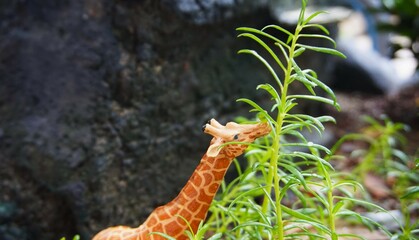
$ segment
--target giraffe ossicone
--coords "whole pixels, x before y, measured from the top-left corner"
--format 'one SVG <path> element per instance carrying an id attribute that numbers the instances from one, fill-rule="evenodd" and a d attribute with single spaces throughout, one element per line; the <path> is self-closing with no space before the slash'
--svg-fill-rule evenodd
<path id="1" fill-rule="evenodd" d="M 94 236 L 93 240 L 164 240 L 164 237 L 153 233 L 163 233 L 176 239 L 181 240 L 187 239 L 186 230 L 191 230 L 195 234 L 201 221 L 205 220 L 209 207 L 224 177 L 227 170 L 234 158 L 243 154 L 248 146 L 247 144 L 254 142 L 258 138 L 267 135 L 271 130 L 270 125 L 266 122 L 251 124 L 239 124 L 232 122 L 223 125 L 212 118 L 203 128 L 204 132 L 213 136 L 208 149 L 190 178 L 177 197 L 167 204 L 156 208 L 145 221 L 143 224 L 136 228 L 132 228 L 124 226 L 111 227 L 103 230 Z"/>

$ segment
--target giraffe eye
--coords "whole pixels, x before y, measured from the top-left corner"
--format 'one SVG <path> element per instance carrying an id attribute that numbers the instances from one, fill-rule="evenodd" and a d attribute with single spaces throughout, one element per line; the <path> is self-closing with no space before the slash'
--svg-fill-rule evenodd
<path id="1" fill-rule="evenodd" d="M 236 140 L 238 140 L 239 136 L 239 134 L 235 134 L 237 135 L 234 135 L 233 139 Z"/>

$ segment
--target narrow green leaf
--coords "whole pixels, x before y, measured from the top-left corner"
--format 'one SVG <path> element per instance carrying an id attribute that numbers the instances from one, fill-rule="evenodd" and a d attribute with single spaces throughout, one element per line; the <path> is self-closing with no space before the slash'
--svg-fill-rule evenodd
<path id="1" fill-rule="evenodd" d="M 336 43 L 332 37 L 331 39 L 331 37 L 319 34 L 302 34 L 298 35 L 298 37 L 307 38 L 319 38 L 327 40 L 332 43 L 334 48 L 336 48 Z"/>
<path id="2" fill-rule="evenodd" d="M 232 229 L 232 231 L 234 231 L 241 228 L 248 227 L 261 227 L 269 229 L 272 229 L 273 227 L 267 224 L 262 223 L 258 222 L 246 222 L 244 223 L 243 223 L 239 225 Z"/>
<path id="3" fill-rule="evenodd" d="M 278 106 L 280 107 L 280 97 L 278 93 L 274 87 L 272 85 L 268 84 L 259 84 L 256 89 L 263 89 L 267 91 L 273 98 Z"/>
<path id="4" fill-rule="evenodd" d="M 188 233 L 186 234 L 190 233 L 192 238 L 193 238 L 192 229 L 192 228 L 189 221 L 184 217 L 182 215 L 176 214 L 178 215 L 174 215 L 179 218 L 184 222 L 187 224 L 188 228 L 188 230 L 184 232 Z M 202 227 L 203 221 L 201 221 L 199 225 L 199 228 Z"/>
<path id="5" fill-rule="evenodd" d="M 329 48 L 324 47 L 308 46 L 310 45 L 300 44 L 295 44 L 299 47 L 303 47 L 310 50 L 318 52 L 325 53 L 338 56 L 342 58 L 346 58 L 346 56 L 342 53 L 337 50 Z"/>
<path id="6" fill-rule="evenodd" d="M 322 133 L 322 130 L 321 130 L 317 127 L 314 125 L 310 125 L 309 122 L 296 122 L 296 123 L 283 126 L 281 129 L 281 131 L 282 135 L 289 134 L 289 131 L 292 131 L 298 129 L 301 131 L 304 128 L 311 132 L 313 128 L 315 130 L 316 130 L 319 135 L 323 134 Z"/>
<path id="7" fill-rule="evenodd" d="M 285 106 L 283 109 L 283 112 L 290 112 L 292 108 L 296 106 L 297 105 L 299 105 L 292 99 L 288 99 L 290 100 L 286 101 Z"/>
<path id="8" fill-rule="evenodd" d="M 212 236 L 207 239 L 209 240 L 215 240 L 222 239 L 222 233 L 217 233 Z"/>
<path id="9" fill-rule="evenodd" d="M 309 216 L 298 212 L 285 206 L 281 205 L 281 207 L 282 211 L 300 220 L 292 220 L 289 222 L 303 223 L 314 226 L 314 227 L 318 228 L 327 233 L 330 234 L 330 229 L 326 226 L 316 219 L 309 217 Z"/>
<path id="10" fill-rule="evenodd" d="M 290 83 L 294 81 L 295 80 L 297 80 L 303 84 L 306 88 L 312 95 L 316 95 L 316 93 L 314 91 L 313 86 L 311 86 L 311 83 L 305 78 L 295 74 L 294 74 L 290 76 Z"/>
<path id="11" fill-rule="evenodd" d="M 297 79 L 306 85 L 307 84 L 311 86 L 311 87 L 315 87 L 317 85 L 309 81 L 306 77 L 306 76 L 295 61 L 294 59 L 291 59 L 291 62 L 294 70 L 300 79 Z M 312 94 L 315 95 L 315 93 Z"/>
<path id="12" fill-rule="evenodd" d="M 305 239 L 307 238 L 302 238 L 303 236 L 305 237 L 309 237 L 309 239 L 327 239 L 327 237 L 318 234 L 307 232 L 303 232 L 305 233 L 295 233 L 287 234 L 287 239 Z"/>
<path id="13" fill-rule="evenodd" d="M 305 13 L 306 4 L 307 4 L 306 2 L 302 1 L 302 6 L 299 13 L 298 21 L 298 25 L 302 25 L 304 23 Z"/>
<path id="14" fill-rule="evenodd" d="M 297 98 L 295 99 L 305 99 L 317 101 L 329 104 L 334 106 L 334 101 L 323 97 L 318 96 L 302 95 L 289 95 L 288 94 L 287 99 Z"/>
<path id="15" fill-rule="evenodd" d="M 267 30 L 265 29 L 273 28 L 278 30 L 288 35 L 288 36 L 292 36 L 293 37 L 294 35 L 292 33 L 285 29 L 277 25 L 267 25 L 269 26 L 265 26 L 262 30 L 263 31 Z"/>
<path id="16" fill-rule="evenodd" d="M 354 133 L 350 133 L 345 135 L 337 141 L 331 149 L 332 153 L 335 153 L 344 142 L 348 141 L 352 141 L 356 140 L 365 141 L 368 143 L 371 143 L 375 140 L 363 134 Z"/>
<path id="17" fill-rule="evenodd" d="M 238 102 L 244 102 L 250 105 L 255 109 L 261 112 L 266 111 L 256 103 L 253 101 L 249 99 L 244 98 L 241 98 L 236 100 Z"/>
<path id="18" fill-rule="evenodd" d="M 288 133 L 288 131 L 290 131 L 298 129 L 301 131 L 304 128 L 309 128 L 309 124 L 305 122 L 300 123 L 299 121 L 299 124 L 293 123 L 295 124 L 289 124 L 282 126 L 281 131 L 280 131 L 282 135 L 284 135 Z M 306 123 L 305 124 L 305 125 L 302 124 Z"/>
<path id="19" fill-rule="evenodd" d="M 363 115 L 362 118 L 362 120 L 369 124 L 378 128 L 381 128 L 382 127 L 380 123 L 381 122 L 379 122 L 375 119 L 372 117 L 367 115 Z"/>
<path id="20" fill-rule="evenodd" d="M 391 149 L 391 151 L 392 155 L 396 157 L 405 163 L 409 161 L 409 156 L 407 154 L 400 150 L 396 149 Z"/>
<path id="21" fill-rule="evenodd" d="M 341 208 L 342 207 L 343 207 L 345 203 L 343 202 L 345 201 L 338 201 L 333 208 L 332 213 L 334 216 Z"/>
<path id="22" fill-rule="evenodd" d="M 265 110 L 256 103 L 249 99 L 241 98 L 236 100 L 238 102 L 244 102 L 248 104 L 254 108 L 254 110 L 258 111 L 259 113 L 263 115 L 264 118 L 268 119 L 268 121 L 274 123 L 275 121 Z"/>
<path id="23" fill-rule="evenodd" d="M 354 198 L 354 192 L 351 192 L 345 188 L 339 188 L 339 191 L 343 193 L 341 194 L 350 198 Z"/>
<path id="24" fill-rule="evenodd" d="M 228 207 L 227 211 L 230 212 L 230 211 L 236 202 L 240 201 L 244 196 L 246 196 L 251 195 L 251 194 L 260 190 L 263 190 L 264 188 L 264 186 L 259 186 L 261 187 L 257 187 L 240 194 L 241 195 L 239 195 L 231 202 L 229 207 Z"/>
<path id="25" fill-rule="evenodd" d="M 290 61 L 289 60 L 288 54 L 284 47 L 281 43 L 275 43 L 275 45 L 279 47 L 284 57 L 286 62 Z M 287 45 L 285 44 L 285 46 L 289 46 Z"/>
<path id="26" fill-rule="evenodd" d="M 272 198 L 270 193 L 268 193 L 268 190 L 267 192 L 266 187 L 263 187 L 262 190 L 264 192 L 264 196 L 266 197 L 273 208 L 274 211 L 276 211 L 276 206 L 274 200 Z"/>
<path id="27" fill-rule="evenodd" d="M 414 186 L 407 188 L 407 189 L 406 193 L 402 196 L 401 195 L 401 199 L 419 199 L 419 186 Z"/>
<path id="28" fill-rule="evenodd" d="M 304 141 L 302 142 L 307 142 L 305 138 L 301 133 L 301 132 L 293 130 L 294 129 L 286 129 L 285 131 L 281 131 L 281 134 L 284 135 L 293 135 L 291 136 L 295 137 L 299 140 Z"/>
<path id="29" fill-rule="evenodd" d="M 364 190 L 364 189 L 361 183 L 358 182 L 354 180 L 344 180 L 342 181 L 337 183 L 333 185 L 333 188 L 339 188 L 345 186 L 349 186 L 353 188 L 353 192 L 354 191 L 358 188 L 362 190 L 363 192 Z"/>
<path id="30" fill-rule="evenodd" d="M 273 105 L 272 106 L 270 110 L 270 112 L 274 112 L 275 109 L 281 109 L 281 107 L 280 103 L 276 103 Z"/>
<path id="31" fill-rule="evenodd" d="M 298 151 L 294 151 L 292 154 L 297 157 L 300 157 L 304 159 L 310 159 L 320 163 L 323 165 L 327 166 L 329 169 L 334 170 L 333 166 L 328 162 L 322 158 L 314 155 L 312 154 L 307 153 Z"/>
<path id="32" fill-rule="evenodd" d="M 288 36 L 286 43 L 288 46 L 290 44 L 294 37 L 295 36 Z"/>
<path id="33" fill-rule="evenodd" d="M 334 198 L 342 200 L 346 200 L 358 204 L 365 206 L 367 206 L 378 209 L 379 210 L 388 213 L 388 211 L 381 207 L 373 203 L 370 203 L 370 202 L 358 199 L 351 198 L 340 196 L 335 196 Z"/>
<path id="34" fill-rule="evenodd" d="M 243 33 L 237 36 L 240 37 L 247 37 L 252 39 L 261 45 L 271 56 L 281 68 L 285 73 L 286 71 L 286 69 L 279 58 L 278 57 L 268 45 L 255 35 L 250 33 Z"/>
<path id="35" fill-rule="evenodd" d="M 290 116 L 292 116 L 299 117 L 297 118 L 304 119 L 306 121 L 308 121 L 314 124 L 320 129 L 323 131 L 325 129 L 321 121 L 318 120 L 318 118 L 310 116 L 311 115 L 301 114 L 294 114 Z"/>
<path id="36" fill-rule="evenodd" d="M 305 173 L 303 174 L 307 179 L 307 177 L 316 178 L 320 180 L 324 180 L 324 177 L 320 175 L 312 173 Z M 319 184 L 319 186 L 324 186 L 320 183 L 316 182 L 311 182 L 310 180 L 310 184 L 314 185 Z"/>
<path id="37" fill-rule="evenodd" d="M 268 38 L 272 40 L 276 43 L 278 43 L 284 46 L 285 48 L 290 49 L 290 46 L 289 46 L 281 40 L 273 36 L 272 35 L 257 29 L 253 28 L 243 27 L 241 27 L 236 29 L 236 30 L 241 31 L 245 31 L 255 33 L 263 36 Z"/>
<path id="38" fill-rule="evenodd" d="M 185 231 L 185 232 L 187 236 L 190 240 L 195 240 L 196 239 L 192 232 L 188 231 Z"/>
<path id="39" fill-rule="evenodd" d="M 308 216 L 297 211 L 287 207 L 283 205 L 281 205 L 281 209 L 286 213 L 298 219 L 302 219 L 300 220 L 292 221 L 293 222 L 301 222 L 301 220 L 305 220 L 306 221 L 311 224 L 311 223 L 315 224 L 313 223 L 321 224 L 322 226 L 321 222 L 315 219 Z M 326 228 L 324 225 L 323 228 Z"/>
<path id="40" fill-rule="evenodd" d="M 285 119 L 284 122 L 285 124 L 283 125 L 282 130 L 285 130 L 291 128 L 295 129 L 299 129 L 301 130 L 305 128 L 309 131 L 311 132 L 311 128 L 312 128 L 316 127 L 311 122 L 307 120 L 303 121 L 293 120 L 289 120 Z"/>
<path id="41" fill-rule="evenodd" d="M 301 10 L 301 11 L 305 11 L 308 1 L 309 0 L 302 0 L 301 3 L 302 3 Z"/>
<path id="42" fill-rule="evenodd" d="M 298 115 L 294 114 L 286 114 L 284 118 L 284 120 L 290 119 L 294 119 L 298 121 L 299 122 L 303 122 L 306 120 L 304 119 L 299 117 Z"/>
<path id="43" fill-rule="evenodd" d="M 313 82 L 314 83 L 322 89 L 332 98 L 335 103 L 336 104 L 334 104 L 337 109 L 340 110 L 340 107 L 338 103 L 335 95 L 332 89 L 322 82 L 323 81 L 318 80 L 316 76 L 312 76 L 316 74 L 315 73 L 313 70 L 304 70 L 303 73 L 305 74 L 306 78 Z"/>
<path id="44" fill-rule="evenodd" d="M 329 116 L 320 116 L 315 118 L 317 119 L 317 120 L 323 123 L 324 122 L 329 122 L 336 123 L 335 119 L 333 117 Z"/>
<path id="45" fill-rule="evenodd" d="M 312 147 L 323 151 L 329 154 L 330 152 L 331 151 L 327 148 L 321 145 L 310 142 L 306 142 L 308 143 L 285 143 L 281 145 L 283 146 L 287 146 L 304 147 L 308 148 Z"/>
<path id="46" fill-rule="evenodd" d="M 306 25 L 308 23 L 317 16 L 321 14 L 328 13 L 325 11 L 317 11 L 315 12 L 309 16 L 309 17 L 304 20 L 303 25 Z"/>
<path id="47" fill-rule="evenodd" d="M 294 51 L 294 58 L 295 58 L 301 55 L 306 49 L 302 47 L 298 48 Z"/>
<path id="48" fill-rule="evenodd" d="M 266 214 L 267 213 L 263 213 L 260 206 L 253 202 L 249 199 L 247 199 L 248 202 L 251 209 L 253 209 L 259 216 L 263 221 L 263 223 L 270 225 L 271 225 L 271 221 L 270 220 Z"/>
<path id="49" fill-rule="evenodd" d="M 294 177 L 299 180 L 299 183 L 306 189 L 308 189 L 308 187 L 303 176 L 300 171 L 301 170 L 296 169 L 294 166 L 286 164 L 280 163 L 278 163 L 278 166 L 282 167 L 286 169 L 290 172 L 291 172 Z M 282 191 L 285 193 L 286 190 Z"/>
<path id="50" fill-rule="evenodd" d="M 307 206 L 308 202 L 307 204 L 308 199 L 307 196 L 302 193 L 301 189 L 298 189 L 298 187 L 291 187 L 290 189 L 301 202 L 302 206 Z"/>
<path id="51" fill-rule="evenodd" d="M 364 240 L 369 240 L 361 236 L 355 234 L 345 233 L 343 234 L 338 234 L 339 237 L 347 237 L 356 238 Z"/>
<path id="52" fill-rule="evenodd" d="M 218 204 L 217 205 L 216 204 L 217 208 L 221 210 L 225 213 L 232 218 L 233 222 L 237 223 L 240 222 L 236 215 L 234 214 L 230 211 L 232 207 L 227 208 L 222 205 Z"/>
<path id="53" fill-rule="evenodd" d="M 317 28 L 324 32 L 324 33 L 328 35 L 330 34 L 328 30 L 323 26 L 320 24 L 307 24 L 301 27 L 306 28 Z"/>

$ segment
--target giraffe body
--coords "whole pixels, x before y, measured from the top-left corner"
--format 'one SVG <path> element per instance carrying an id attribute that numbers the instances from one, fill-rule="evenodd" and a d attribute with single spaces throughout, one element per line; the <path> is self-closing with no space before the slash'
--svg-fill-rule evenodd
<path id="1" fill-rule="evenodd" d="M 188 181 L 177 197 L 167 204 L 159 207 L 154 210 L 142 225 L 137 228 L 133 228 L 122 226 L 108 228 L 98 233 L 92 240 L 162 240 L 167 238 L 151 233 L 156 232 L 163 233 L 179 240 L 188 239 L 184 231 L 191 230 L 195 234 L 201 221 L 205 219 L 210 205 L 224 177 L 227 170 L 234 158 L 242 154 L 248 146 L 244 144 L 231 144 L 223 146 L 223 144 L 230 142 L 236 142 L 251 143 L 257 138 L 265 135 L 269 133 L 271 129 L 267 123 L 249 124 L 239 124 L 231 122 L 224 126 L 213 119 L 203 127 L 205 132 L 213 136 L 211 143 L 206 153 Z"/>

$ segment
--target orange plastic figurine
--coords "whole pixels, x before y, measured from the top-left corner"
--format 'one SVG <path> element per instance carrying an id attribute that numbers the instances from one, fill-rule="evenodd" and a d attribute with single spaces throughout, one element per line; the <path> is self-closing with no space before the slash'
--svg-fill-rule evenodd
<path id="1" fill-rule="evenodd" d="M 252 143 L 256 139 L 269 133 L 271 129 L 268 123 L 248 124 L 238 124 L 233 122 L 229 122 L 224 126 L 219 123 L 215 119 L 211 119 L 203 128 L 204 132 L 214 136 L 206 153 L 188 181 L 176 198 L 167 204 L 159 207 L 154 210 L 142 225 L 137 228 L 132 228 L 124 226 L 110 227 L 98 233 L 92 240 L 162 240 L 167 239 L 154 233 L 159 232 L 180 240 L 188 239 L 184 231 L 191 229 L 196 234 L 200 222 L 204 220 L 207 214 L 210 205 L 222 181 L 227 170 L 234 158 L 240 155 L 244 152 L 248 145 L 244 144 L 233 144 L 223 145 L 229 142 L 235 142 Z"/>

